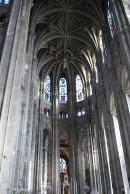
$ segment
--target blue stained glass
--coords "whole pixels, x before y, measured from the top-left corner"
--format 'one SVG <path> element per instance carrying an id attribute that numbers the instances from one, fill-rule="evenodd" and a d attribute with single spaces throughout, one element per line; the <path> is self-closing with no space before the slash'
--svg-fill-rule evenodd
<path id="1" fill-rule="evenodd" d="M 10 0 L 0 0 L 0 3 L 5 4 L 9 4 L 10 2 Z"/>
<path id="2" fill-rule="evenodd" d="M 67 171 L 67 166 L 66 161 L 62 158 L 60 158 L 60 173 L 66 173 Z"/>
<path id="3" fill-rule="evenodd" d="M 9 4 L 10 0 L 5 0 L 5 2 L 4 0 L 5 4 Z"/>
<path id="4" fill-rule="evenodd" d="M 107 16 L 110 30 L 111 34 L 112 38 L 113 37 L 115 30 L 116 26 L 113 14 L 111 10 L 110 9 L 110 4 L 108 0 L 108 7 Z"/>
<path id="5" fill-rule="evenodd" d="M 44 98 L 46 101 L 50 101 L 50 78 L 48 75 L 45 80 L 44 87 Z"/>
<path id="6" fill-rule="evenodd" d="M 59 102 L 62 103 L 66 103 L 67 101 L 67 83 L 65 78 L 61 78 L 59 82 Z"/>

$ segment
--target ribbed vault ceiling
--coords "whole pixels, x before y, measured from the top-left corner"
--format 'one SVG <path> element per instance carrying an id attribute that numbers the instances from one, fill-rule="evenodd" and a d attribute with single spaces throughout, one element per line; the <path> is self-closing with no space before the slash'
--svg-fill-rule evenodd
<path id="1" fill-rule="evenodd" d="M 102 11 L 102 0 L 79 0 L 81 1 L 73 0 L 35 0 L 32 12 L 32 29 L 36 34 L 35 46 L 35 50 L 38 60 L 38 73 L 42 72 L 42 71 L 46 72 L 50 71 L 53 67 L 64 68 L 72 66 L 79 71 L 82 65 L 86 65 L 89 70 L 90 68 L 89 64 L 84 56 L 81 51 L 84 50 L 89 50 L 96 55 L 97 47 L 98 47 L 96 37 L 100 29 L 104 28 L 104 19 Z"/>

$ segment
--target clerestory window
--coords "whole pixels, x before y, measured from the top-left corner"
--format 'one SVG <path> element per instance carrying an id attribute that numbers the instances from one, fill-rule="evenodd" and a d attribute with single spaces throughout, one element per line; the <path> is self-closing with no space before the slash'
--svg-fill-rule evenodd
<path id="1" fill-rule="evenodd" d="M 50 76 L 48 75 L 45 80 L 44 87 L 44 100 L 49 102 L 50 100 Z"/>
<path id="2" fill-rule="evenodd" d="M 76 101 L 79 102 L 83 100 L 84 100 L 83 91 L 83 85 L 81 79 L 79 75 L 77 75 L 76 78 Z"/>
<path id="3" fill-rule="evenodd" d="M 9 4 L 10 2 L 10 0 L 0 0 L 0 4 Z"/>
<path id="4" fill-rule="evenodd" d="M 110 1 L 108 1 L 108 6 L 107 17 L 108 21 L 111 34 L 112 38 L 113 36 L 114 35 L 116 26 L 114 18 L 112 11 L 110 7 Z"/>
<path id="5" fill-rule="evenodd" d="M 60 77 L 59 86 L 59 102 L 62 103 L 66 103 L 67 101 L 67 83 L 66 79 L 62 77 L 61 79 Z"/>

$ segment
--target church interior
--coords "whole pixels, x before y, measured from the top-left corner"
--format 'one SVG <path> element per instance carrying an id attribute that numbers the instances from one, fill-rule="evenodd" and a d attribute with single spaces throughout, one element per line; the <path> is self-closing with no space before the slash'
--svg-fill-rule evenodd
<path id="1" fill-rule="evenodd" d="M 0 0 L 0 193 L 3 194 L 118 194 L 130 194 L 130 0 L 72 0 Z"/>

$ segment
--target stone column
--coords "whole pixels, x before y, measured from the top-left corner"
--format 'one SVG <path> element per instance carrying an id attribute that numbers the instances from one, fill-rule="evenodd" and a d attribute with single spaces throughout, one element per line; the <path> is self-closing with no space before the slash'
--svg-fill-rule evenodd
<path id="1" fill-rule="evenodd" d="M 116 96 L 117 109 L 117 113 L 119 120 L 120 131 L 122 139 L 122 141 L 124 152 L 126 162 L 128 177 L 130 177 L 130 171 L 129 167 L 130 161 L 130 154 L 128 150 L 129 150 L 130 145 L 130 141 L 129 124 L 129 120 L 130 118 L 128 108 L 127 110 L 125 106 L 128 106 L 126 100 L 126 98 L 125 93 L 124 95 L 122 91 L 120 92 L 118 92 L 118 100 Z"/>
<path id="2" fill-rule="evenodd" d="M 122 180 L 121 169 L 119 160 L 119 156 L 118 154 L 116 140 L 114 132 L 114 127 L 111 122 L 113 121 L 109 121 L 110 113 L 110 111 L 108 115 L 108 111 L 107 109 L 107 113 L 105 109 L 105 111 L 103 111 L 105 118 L 105 122 L 104 129 L 106 132 L 107 141 L 108 147 L 109 161 L 108 161 L 110 165 L 111 174 L 112 178 L 112 185 L 114 194 L 119 193 L 120 193 L 119 189 L 121 184 L 123 184 Z"/>
<path id="3" fill-rule="evenodd" d="M 97 128 L 96 132 L 97 136 L 97 144 L 99 156 L 99 158 L 101 161 L 100 163 L 99 161 L 99 166 L 101 166 L 101 171 L 102 187 L 103 191 L 101 192 L 105 193 L 112 194 L 111 181 L 111 176 L 109 168 L 109 160 L 107 154 L 107 148 L 108 146 L 106 145 L 107 143 L 105 139 L 104 131 L 106 130 L 103 124 L 102 118 L 103 120 L 105 116 L 104 112 L 105 112 L 104 110 L 106 106 L 105 100 L 104 97 L 104 85 L 102 80 L 101 69 L 100 70 L 100 88 L 98 88 L 98 91 L 101 91 L 98 93 L 98 97 L 97 102 L 99 108 L 98 109 L 99 121 L 99 125 L 97 122 Z"/>
<path id="4" fill-rule="evenodd" d="M 3 101 L 4 96 L 5 92 L 6 83 L 8 74 L 12 52 L 12 48 L 13 48 L 15 34 L 16 28 L 18 22 L 18 18 L 19 10 L 21 5 L 21 1 L 23 0 L 14 0 L 14 1 L 11 14 L 9 23 L 8 28 L 4 45 L 3 53 L 2 55 L 0 67 L 0 112 L 2 111 Z M 0 153 L 0 158 L 1 156 L 1 151 Z"/>
<path id="5" fill-rule="evenodd" d="M 99 138 L 98 129 L 99 131 L 99 117 L 100 113 L 99 115 L 98 105 L 99 89 L 100 88 L 96 87 L 96 80 L 95 73 L 94 71 L 91 79 L 94 79 L 92 80 L 93 94 L 92 98 L 93 104 L 93 111 L 90 111 L 90 114 L 93 115 L 93 121 L 91 118 L 90 125 L 91 125 L 90 132 L 90 141 L 92 148 L 91 147 L 92 155 L 92 161 L 93 167 L 92 165 L 93 171 L 93 186 L 91 186 L 97 190 L 98 189 L 97 184 L 97 172 L 96 168 L 99 164 L 97 158 L 98 160 L 98 149 L 99 147 L 97 143 L 96 143 Z M 97 157 L 95 163 L 95 156 Z"/>
<path id="6" fill-rule="evenodd" d="M 107 44 L 108 51 L 111 55 L 111 60 L 108 60 L 109 66 L 109 71 L 111 79 L 112 81 L 113 79 L 113 84 L 111 86 L 111 91 L 113 92 L 115 101 L 115 104 L 119 125 L 122 142 L 123 149 L 125 160 L 125 165 L 126 163 L 128 178 L 129 176 L 129 165 L 130 161 L 129 148 L 130 144 L 129 143 L 129 137 L 127 127 L 127 122 L 125 118 L 124 111 L 125 113 L 124 109 L 121 93 L 120 91 L 122 86 L 121 86 L 119 81 L 118 80 L 118 74 L 116 72 L 116 64 L 114 60 L 114 56 L 110 53 L 109 48 L 110 47 L 111 49 L 111 45 Z M 113 123 L 112 120 L 111 122 Z M 123 171 L 122 172 L 123 174 Z"/>
<path id="7" fill-rule="evenodd" d="M 116 139 L 115 134 L 114 127 L 111 114 L 109 110 L 109 107 L 106 107 L 103 112 L 104 114 L 104 129 L 106 132 L 107 141 L 108 147 L 109 159 L 111 172 L 112 182 L 113 190 L 114 194 L 117 193 L 121 193 L 121 188 L 123 184 L 123 181 L 121 172 L 121 168 L 119 159 L 119 155 L 118 152 Z"/>
<path id="8" fill-rule="evenodd" d="M 101 132 L 101 127 L 99 130 L 99 138 L 98 142 L 99 144 L 98 146 L 100 151 L 99 152 L 100 165 L 101 177 L 102 183 L 101 181 L 102 189 L 102 193 L 106 193 L 108 189 L 108 193 L 109 191 L 109 185 L 108 187 L 109 183 L 109 175 L 107 178 L 107 171 L 106 173 L 107 168 L 104 167 L 107 167 L 106 158 L 106 151 L 104 145 L 104 139 Z"/>
<path id="9" fill-rule="evenodd" d="M 121 20 L 122 26 L 122 34 L 124 34 L 125 38 L 126 44 L 128 44 L 128 47 L 130 51 L 129 45 L 130 41 L 130 35 L 129 28 L 130 26 L 127 19 L 126 19 L 124 11 L 122 4 L 122 1 L 121 3 L 117 2 L 118 14 L 119 12 Z M 129 9 L 129 15 L 130 13 L 130 8 Z M 130 20 L 130 15 L 129 18 Z M 130 6 L 130 2 L 129 5 Z"/>
<path id="10" fill-rule="evenodd" d="M 130 23 L 130 1 L 128 0 L 122 0 L 126 14 L 126 16 L 128 17 L 129 25 Z"/>
<path id="11" fill-rule="evenodd" d="M 34 110 L 33 117 L 32 130 L 33 128 L 32 134 L 33 132 L 32 136 L 33 140 L 32 138 L 32 143 L 33 143 L 31 152 L 32 154 L 32 166 L 33 170 L 32 172 L 31 189 L 33 189 L 29 191 L 31 192 L 32 191 L 35 193 L 37 193 L 37 185 L 38 187 L 37 180 L 38 179 L 37 176 L 38 160 L 38 146 L 39 142 L 38 133 L 39 128 L 38 130 L 38 125 L 39 109 L 39 105 L 37 101 L 37 99 L 35 99 L 34 104 Z"/>
<path id="12" fill-rule="evenodd" d="M 0 72 L 2 80 L 1 87 L 1 101 L 4 94 L 4 100 L 2 105 L 1 120 L 0 126 L 1 140 L 0 152 L 1 162 L 1 193 L 3 194 L 7 192 L 12 193 L 9 187 L 10 178 L 14 172 L 10 165 L 13 163 L 13 152 L 17 139 L 17 130 L 19 126 L 18 120 L 20 113 L 21 90 L 22 78 L 24 71 L 24 67 L 25 53 L 26 45 L 28 30 L 29 19 L 31 6 L 31 1 L 27 1 L 27 2 L 23 0 L 23 4 L 21 0 L 15 0 L 13 5 L 12 12 L 6 37 L 5 44 L 1 61 Z M 6 89 L 5 86 L 5 81 L 6 83 Z M 10 65 L 8 64 L 10 60 Z M 6 76 L 8 72 L 8 77 Z M 2 155 L 4 156 L 2 159 Z M 20 13 L 19 11 L 20 8 Z M 19 12 L 19 17 L 18 15 Z"/>
<path id="13" fill-rule="evenodd" d="M 74 100 L 73 102 L 74 97 L 73 97 L 74 95 L 73 94 L 69 94 L 68 98 L 69 100 L 69 121 L 70 131 L 69 135 L 70 147 L 70 159 L 69 163 L 70 165 L 70 177 L 72 178 L 76 178 L 76 147 L 77 149 L 76 142 L 76 129 L 74 124 L 75 122 L 75 116 L 73 108 L 74 106 Z"/>
<path id="14" fill-rule="evenodd" d="M 1 59 L 2 53 L 4 44 L 5 38 L 7 27 L 7 25 L 5 21 L 1 22 L 0 23 L 0 46 L 1 44 L 0 49 L 0 61 Z"/>
<path id="15" fill-rule="evenodd" d="M 59 146 L 60 148 L 59 131 L 57 124 L 58 109 L 57 111 L 58 103 L 58 96 L 55 91 L 55 94 L 53 94 L 52 99 L 52 194 L 55 193 L 53 194 L 58 194 L 59 191 L 58 190 L 60 186 L 60 167 L 59 163 L 60 155 L 60 150 Z M 54 93 L 54 89 L 53 87 L 53 91 Z"/>
<path id="16" fill-rule="evenodd" d="M 102 83 L 101 81 L 100 96 L 100 100 L 99 97 L 99 93 L 98 96 L 98 102 L 99 110 L 100 110 L 102 106 L 102 112 L 100 111 L 99 114 L 97 115 L 102 115 L 103 113 L 104 121 L 104 129 L 106 133 L 108 149 L 109 159 L 109 161 L 107 161 L 106 156 L 105 157 L 106 153 L 104 142 L 104 136 L 100 125 L 100 131 L 98 132 L 100 136 L 99 138 L 103 145 L 99 144 L 103 148 L 101 149 L 103 153 L 100 154 L 100 158 L 104 157 L 103 158 L 103 166 L 104 170 L 103 170 L 105 174 L 103 174 L 105 186 L 106 187 L 108 192 L 111 193 L 111 189 L 112 189 L 114 194 L 117 193 L 121 192 L 122 191 L 118 188 L 122 185 L 123 185 L 122 178 L 121 170 L 117 148 L 116 140 L 114 132 L 114 127 L 112 121 L 110 110 L 110 103 L 108 99 L 110 99 L 106 97 L 109 95 L 108 90 L 108 79 L 113 80 L 113 78 L 110 78 L 109 72 L 107 77 L 103 75 L 106 75 L 106 71 L 109 66 L 111 65 L 111 61 L 109 59 L 111 56 L 109 50 L 107 53 L 107 61 L 106 66 L 108 66 L 104 69 L 101 69 L 101 78 L 100 76 Z M 110 179 L 108 169 L 108 162 L 110 162 L 110 167 L 112 183 L 112 187 L 110 184 Z M 101 120 L 101 116 L 100 117 L 100 122 Z M 103 70 L 103 74 L 102 72 Z"/>
<path id="17" fill-rule="evenodd" d="M 129 43 L 130 38 L 129 27 L 124 16 L 123 8 L 122 10 L 121 7 L 121 3 L 123 2 L 119 1 L 121 2 L 114 0 L 112 0 L 112 8 L 115 18 L 116 22 L 117 20 L 116 26 L 117 24 L 117 28 L 115 32 L 116 37 L 118 33 L 119 34 L 120 40 L 120 44 L 122 48 L 122 54 L 123 52 L 126 58 L 125 60 L 127 61 L 126 66 L 126 67 L 128 71 L 128 75 L 130 79 L 130 54 L 129 56 L 130 50 Z"/>
<path id="18" fill-rule="evenodd" d="M 92 153 L 91 137 L 91 126 L 89 126 L 88 133 L 88 149 L 89 161 L 90 175 L 90 180 L 91 186 L 90 184 L 91 188 L 94 188 L 95 187 L 94 182 L 94 177 L 93 166 Z"/>
<path id="19" fill-rule="evenodd" d="M 44 179 L 43 186 L 43 190 L 44 194 L 48 193 L 47 192 L 46 187 L 47 189 L 47 174 L 48 168 L 47 170 L 48 166 L 47 168 L 48 162 L 47 158 L 48 160 L 48 148 L 45 147 L 44 150 L 44 176 L 43 174 Z"/>
<path id="20" fill-rule="evenodd" d="M 130 91 L 126 89 L 122 89 L 122 91 L 120 93 L 121 102 L 122 104 L 123 114 L 122 114 L 124 118 L 124 123 L 126 127 L 126 132 L 128 141 L 129 141 L 130 141 L 130 135 L 129 128 L 130 114 L 130 106 L 129 102 L 130 98 L 129 95 L 130 97 Z M 129 146 L 129 142 L 128 142 L 128 146 Z"/>

